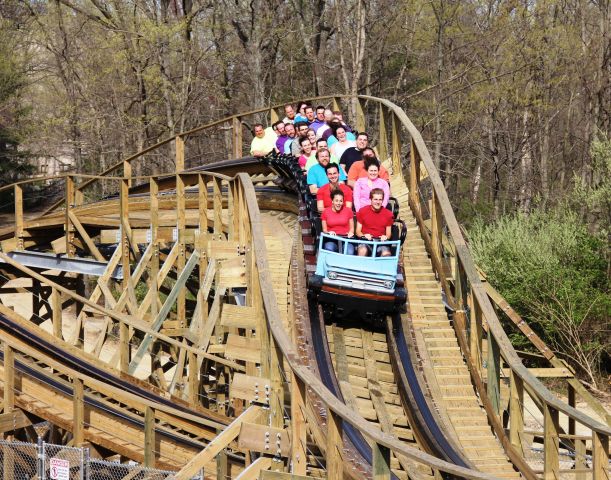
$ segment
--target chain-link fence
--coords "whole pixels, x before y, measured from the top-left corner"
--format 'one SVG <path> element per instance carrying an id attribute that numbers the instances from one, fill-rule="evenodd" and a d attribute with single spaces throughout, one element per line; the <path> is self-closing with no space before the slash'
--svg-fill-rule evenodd
<path id="1" fill-rule="evenodd" d="M 89 449 L 69 447 L 45 443 L 41 441 L 37 444 L 4 441 L 0 441 L 0 478 L 7 479 L 22 480 L 36 478 L 40 480 L 117 480 L 127 478 L 135 480 L 164 480 L 177 472 L 143 467 L 135 463 L 121 463 L 89 458 Z M 203 470 L 200 476 L 193 477 L 193 480 L 203 480 Z"/>

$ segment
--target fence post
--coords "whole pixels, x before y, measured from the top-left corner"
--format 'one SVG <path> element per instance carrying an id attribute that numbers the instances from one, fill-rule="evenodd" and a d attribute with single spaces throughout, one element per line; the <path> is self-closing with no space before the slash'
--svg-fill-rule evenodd
<path id="1" fill-rule="evenodd" d="M 38 478 L 41 480 L 46 480 L 46 457 L 45 444 L 41 438 L 38 439 L 38 444 L 37 448 L 38 452 Z"/>
<path id="2" fill-rule="evenodd" d="M 90 457 L 89 448 L 82 448 L 81 451 L 82 451 L 81 460 L 81 480 L 88 480 L 89 478 L 89 459 Z"/>
<path id="3" fill-rule="evenodd" d="M 130 251 L 128 234 L 129 222 L 129 184 L 130 180 L 124 177 L 121 181 L 120 197 L 121 229 L 120 227 L 121 239 L 120 247 L 122 252 L 123 281 L 122 286 L 126 292 L 130 287 Z M 119 329 L 119 370 L 127 373 L 129 364 L 129 328 L 124 322 L 120 322 Z"/>
<path id="4" fill-rule="evenodd" d="M 409 194 L 412 205 L 413 212 L 417 219 L 420 215 L 421 210 L 419 198 L 420 168 L 420 158 L 416 148 L 416 146 L 412 138 L 411 142 L 410 155 L 411 162 L 410 163 L 410 179 Z"/>

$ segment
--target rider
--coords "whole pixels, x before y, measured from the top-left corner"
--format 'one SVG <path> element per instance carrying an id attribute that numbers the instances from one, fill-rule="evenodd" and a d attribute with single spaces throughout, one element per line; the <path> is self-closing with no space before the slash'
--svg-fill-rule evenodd
<path id="1" fill-rule="evenodd" d="M 356 235 L 370 241 L 377 237 L 382 241 L 388 240 L 391 235 L 391 228 L 394 222 L 393 214 L 387 209 L 383 207 L 384 191 L 379 188 L 375 188 L 370 191 L 371 205 L 367 205 L 361 208 L 357 213 L 357 220 Z M 357 253 L 360 256 L 368 256 L 370 252 L 369 244 L 358 244 Z M 377 254 L 380 256 L 391 256 L 391 250 L 388 246 L 382 245 L 377 247 Z"/>

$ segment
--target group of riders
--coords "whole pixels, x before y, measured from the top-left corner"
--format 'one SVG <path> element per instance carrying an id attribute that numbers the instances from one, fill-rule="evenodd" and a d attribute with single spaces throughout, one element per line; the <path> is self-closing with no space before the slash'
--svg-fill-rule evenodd
<path id="1" fill-rule="evenodd" d="M 306 102 L 297 103 L 297 109 L 291 104 L 284 105 L 285 117 L 266 128 L 261 124 L 255 124 L 250 154 L 256 157 L 263 157 L 273 152 L 293 155 L 305 176 L 310 193 L 316 196 L 317 209 L 321 215 L 322 231 L 330 236 L 339 236 L 349 238 L 357 237 L 370 242 L 374 240 L 384 241 L 390 239 L 394 218 L 392 212 L 386 208 L 390 197 L 389 175 L 376 156 L 375 151 L 369 147 L 369 135 L 365 132 L 355 132 L 344 120 L 340 111 L 333 111 L 320 105 L 315 107 Z M 323 249 L 337 252 L 341 247 L 346 255 L 371 256 L 371 243 L 356 243 L 356 253 L 353 242 L 339 242 L 328 238 L 323 245 Z M 391 256 L 391 249 L 386 245 L 379 245 L 376 250 L 378 256 Z M 356 228 L 354 218 L 356 212 Z"/>

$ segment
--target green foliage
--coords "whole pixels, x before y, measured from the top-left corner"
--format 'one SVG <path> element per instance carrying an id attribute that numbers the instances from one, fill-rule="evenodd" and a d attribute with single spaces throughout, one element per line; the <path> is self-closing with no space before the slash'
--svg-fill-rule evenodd
<path id="1" fill-rule="evenodd" d="M 520 314 L 539 331 L 545 341 L 588 376 L 589 381 L 595 384 L 597 372 L 605 355 L 609 353 L 609 345 L 606 339 L 611 302 L 605 257 L 606 244 L 603 239 L 590 233 L 581 218 L 569 209 L 560 209 L 550 212 L 538 210 L 527 216 L 522 214 L 503 217 L 492 225 L 476 220 L 469 232 L 471 246 L 477 262 L 488 275 L 488 279 Z M 515 346 L 524 348 L 528 343 L 523 339 Z"/>
<path id="2" fill-rule="evenodd" d="M 0 185 L 11 183 L 22 176 L 31 173 L 32 167 L 27 163 L 28 153 L 18 148 L 25 128 L 23 124 L 27 111 L 21 104 L 19 96 L 21 91 L 25 84 L 25 75 L 19 63 L 7 34 L 7 29 L 11 27 L 7 22 L 0 19 Z"/>
<path id="3" fill-rule="evenodd" d="M 590 151 L 592 162 L 592 183 L 585 182 L 582 178 L 575 176 L 573 193 L 571 196 L 574 206 L 578 208 L 586 208 L 592 218 L 592 222 L 601 233 L 608 233 L 611 225 L 611 139 L 604 136 L 600 139 L 597 139 L 593 141 Z"/>

